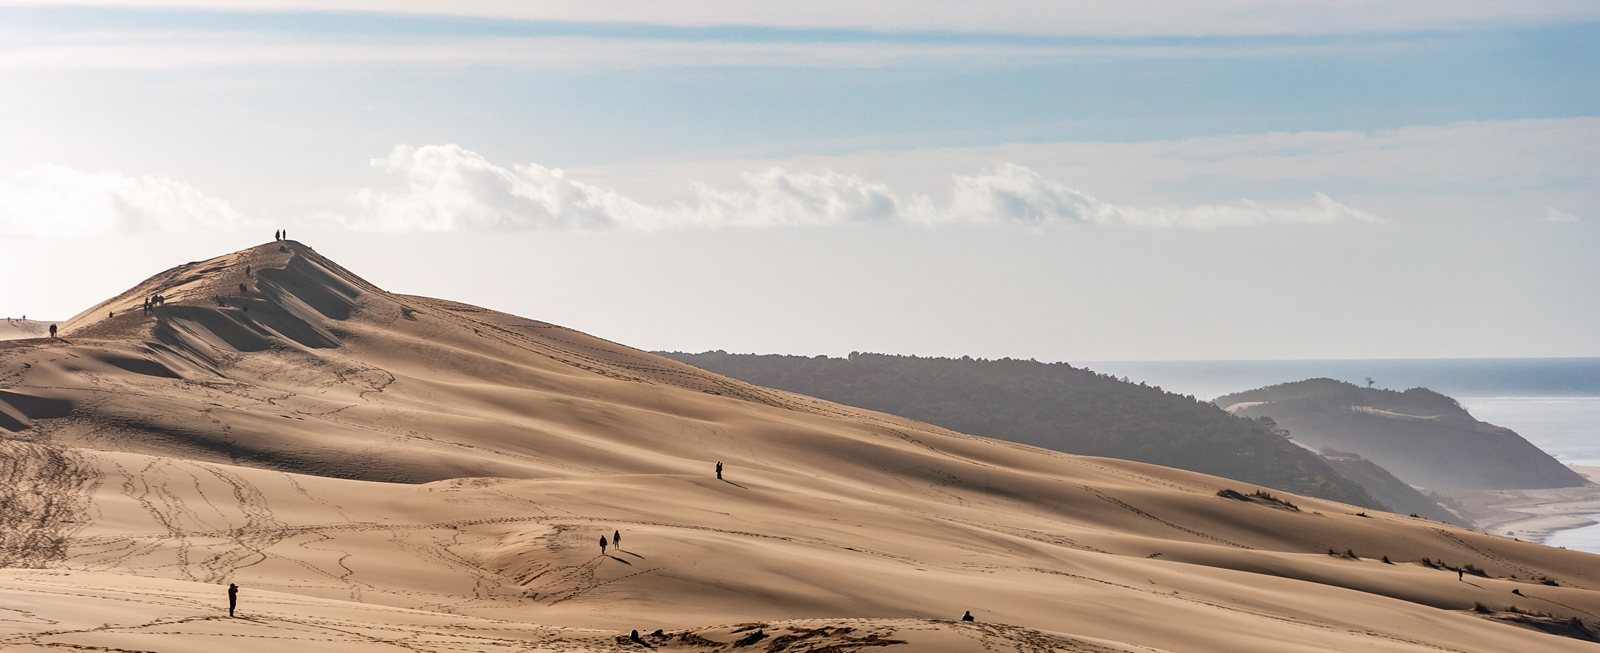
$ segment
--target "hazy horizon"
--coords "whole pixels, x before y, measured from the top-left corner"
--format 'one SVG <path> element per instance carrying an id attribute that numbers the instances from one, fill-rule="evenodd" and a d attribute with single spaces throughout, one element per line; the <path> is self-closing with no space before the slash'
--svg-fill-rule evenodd
<path id="1" fill-rule="evenodd" d="M 1218 6 L 1155 0 L 1139 8 L 998 2 L 978 12 L 961 3 L 771 6 L 705 0 L 674 6 L 410 2 L 386 12 L 367 2 L 136 0 L 95 7 L 51 0 L 0 1 L 0 182 L 0 312 L 62 320 L 167 268 L 263 243 L 279 228 L 388 290 L 453 299 L 561 324 L 645 349 L 902 353 L 1079 360 L 1600 357 L 1600 46 L 1600 10 L 1573 3 L 1413 3 L 1403 7 L 1243 0 Z"/>

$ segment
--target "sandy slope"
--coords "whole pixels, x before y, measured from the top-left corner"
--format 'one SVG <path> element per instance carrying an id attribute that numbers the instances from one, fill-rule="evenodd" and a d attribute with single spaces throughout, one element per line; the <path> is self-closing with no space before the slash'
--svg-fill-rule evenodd
<path id="1" fill-rule="evenodd" d="M 653 646 L 710 651 L 761 630 L 766 638 L 740 650 L 886 650 L 1457 651 L 1592 650 L 1595 644 L 1536 631 L 1508 605 L 1593 627 L 1599 620 L 1600 558 L 1324 501 L 1284 496 L 1296 505 L 1218 497 L 1220 489 L 1254 490 L 1227 480 L 1142 464 L 1052 453 L 751 386 L 556 326 L 438 300 L 385 294 L 299 244 L 271 244 L 168 272 L 67 322 L 64 341 L 0 344 L 1 503 L 7 506 L 0 560 L 45 570 L 0 572 L 0 644 L 20 647 L 66 644 L 145 650 L 212 649 L 220 641 L 270 650 L 281 632 L 299 647 L 429 650 L 639 648 L 616 634 L 665 630 Z M 239 582 L 252 622 L 226 621 L 221 588 Z M 1413 562 L 1425 558 L 1486 570 L 1466 577 Z M 174 299 L 146 316 L 141 299 L 157 292 Z M 596 540 L 616 530 L 623 543 L 602 556 Z M 725 482 L 710 473 L 717 459 L 729 465 Z M 949 623 L 971 609 L 979 624 Z"/>
<path id="2" fill-rule="evenodd" d="M 10 340 L 48 337 L 50 325 L 60 323 L 47 321 L 29 320 L 17 318 L 6 318 L 0 321 L 0 340 Z"/>

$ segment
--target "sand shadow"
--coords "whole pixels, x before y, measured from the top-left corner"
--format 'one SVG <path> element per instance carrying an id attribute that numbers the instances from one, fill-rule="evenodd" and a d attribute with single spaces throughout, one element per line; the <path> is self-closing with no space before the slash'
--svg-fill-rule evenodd
<path id="1" fill-rule="evenodd" d="M 646 558 L 641 555 L 631 552 L 632 551 L 619 550 L 620 552 L 628 555 L 633 556 L 642 560 Z"/>
<path id="2" fill-rule="evenodd" d="M 607 554 L 605 557 L 607 557 L 627 565 L 632 566 L 632 563 L 625 560 L 612 555 Z"/>
<path id="3" fill-rule="evenodd" d="M 742 489 L 748 489 L 747 487 L 729 480 L 725 479 L 719 479 L 726 483 L 733 485 Z"/>

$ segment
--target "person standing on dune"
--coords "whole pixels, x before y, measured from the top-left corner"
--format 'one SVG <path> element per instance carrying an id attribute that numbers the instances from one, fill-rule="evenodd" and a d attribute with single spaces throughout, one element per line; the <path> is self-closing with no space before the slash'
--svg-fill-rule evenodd
<path id="1" fill-rule="evenodd" d="M 229 616 L 233 617 L 237 605 L 238 587 L 236 584 L 230 583 L 228 590 L 229 610 Z"/>
<path id="2" fill-rule="evenodd" d="M 718 461 L 715 466 L 717 479 L 722 480 L 723 464 L 721 461 Z"/>
<path id="3" fill-rule="evenodd" d="M 608 543 L 606 537 L 602 535 L 599 539 L 600 548 L 603 556 L 605 555 Z"/>
<path id="4" fill-rule="evenodd" d="M 618 530 L 614 532 L 612 539 L 612 547 L 619 551 L 620 551 L 620 531 Z"/>
<path id="5" fill-rule="evenodd" d="M 57 325 L 51 324 L 49 328 L 50 337 L 53 339 L 57 337 Z"/>

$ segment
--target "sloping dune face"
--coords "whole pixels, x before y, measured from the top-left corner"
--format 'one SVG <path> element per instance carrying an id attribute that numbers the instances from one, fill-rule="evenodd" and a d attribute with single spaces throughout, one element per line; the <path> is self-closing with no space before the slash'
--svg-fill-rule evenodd
<path id="1" fill-rule="evenodd" d="M 741 383 L 561 327 L 445 301 L 386 293 L 298 243 L 272 244 L 171 270 L 67 322 L 63 338 L 0 344 L 0 505 L 5 505 L 0 577 L 0 644 L 183 651 L 220 645 L 236 650 L 407 648 L 411 650 L 904 650 L 1438 651 L 1591 650 L 1588 632 L 1600 619 L 1600 565 L 1593 556 L 1287 494 L 1269 499 L 1233 481 L 1137 463 L 1066 455 L 977 437 Z M 239 614 L 228 619 L 223 587 L 241 585 Z M 969 610 L 976 623 L 951 622 Z"/>

